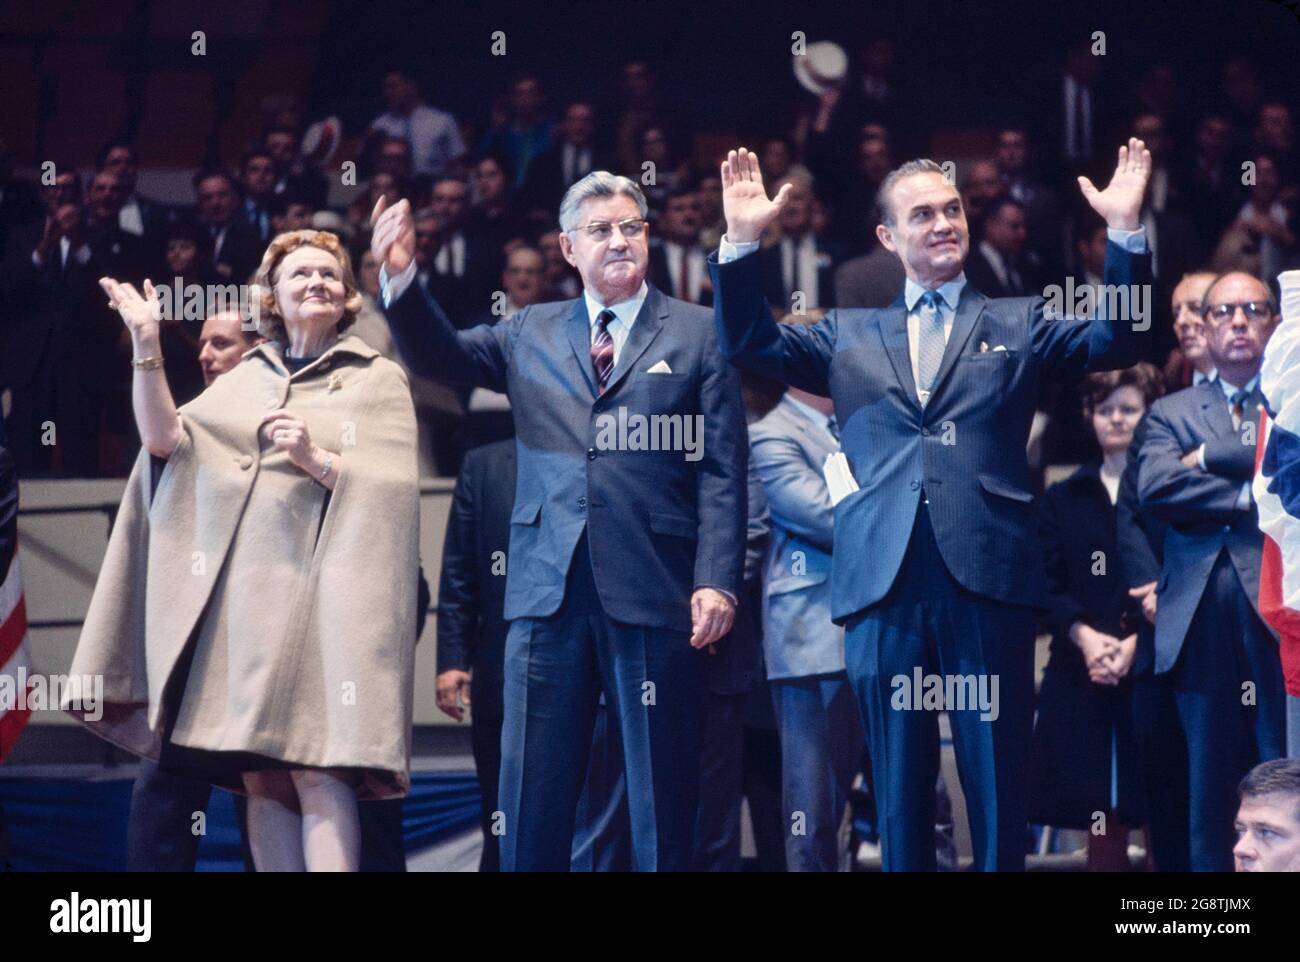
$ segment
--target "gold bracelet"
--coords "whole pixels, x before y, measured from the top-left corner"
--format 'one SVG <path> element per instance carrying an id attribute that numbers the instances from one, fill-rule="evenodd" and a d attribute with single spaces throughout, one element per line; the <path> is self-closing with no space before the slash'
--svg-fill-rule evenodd
<path id="1" fill-rule="evenodd" d="M 150 370 L 162 367 L 164 362 L 162 356 L 158 355 L 139 359 L 133 358 L 131 362 L 133 368 L 141 370 Z"/>

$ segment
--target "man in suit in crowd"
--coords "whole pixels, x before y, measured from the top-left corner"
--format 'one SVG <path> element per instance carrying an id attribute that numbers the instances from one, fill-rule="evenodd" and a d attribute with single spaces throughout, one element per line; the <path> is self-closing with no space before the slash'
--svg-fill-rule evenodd
<path id="1" fill-rule="evenodd" d="M 575 810 L 586 767 L 597 700 L 602 691 L 618 724 L 627 774 L 634 867 L 641 870 L 687 869 L 691 861 L 696 810 L 700 717 L 706 650 L 730 631 L 741 583 L 746 517 L 744 416 L 737 374 L 721 358 L 707 311 L 667 297 L 645 283 L 649 247 L 645 200 L 635 182 L 596 171 L 571 187 L 560 207 L 561 249 L 583 278 L 583 295 L 576 300 L 531 306 L 503 323 L 458 332 L 428 293 L 413 284 L 415 239 L 409 204 L 376 205 L 372 243 L 395 339 L 414 372 L 443 380 L 477 383 L 508 394 L 515 414 L 518 481 L 511 525 L 505 616 L 511 622 L 506 651 L 500 806 L 504 820 L 502 870 L 565 870 L 569 864 Z M 659 436 L 647 442 L 644 425 L 656 423 Z M 662 436 L 674 423 L 682 429 L 676 440 Z M 686 430 L 700 431 L 700 446 L 688 441 Z"/>
<path id="2" fill-rule="evenodd" d="M 830 400 L 791 387 L 772 410 L 750 426 L 751 461 L 763 482 L 772 516 L 773 535 L 766 561 L 762 612 L 765 661 L 783 754 L 782 789 L 786 862 L 789 871 L 839 871 L 846 867 L 848 854 L 840 832 L 849 791 L 862 758 L 865 735 L 857 703 L 845 673 L 843 629 L 831 620 L 830 577 L 834 511 L 822 468 L 827 456 L 839 449 L 839 432 Z"/>
<path id="3" fill-rule="evenodd" d="M 766 296 L 770 304 L 782 314 L 796 311 L 800 313 L 835 305 L 834 269 L 839 260 L 839 248 L 817 236 L 814 230 L 814 196 L 811 183 L 806 177 L 792 176 L 781 182 L 781 187 L 788 185 L 787 200 L 779 215 L 780 239 L 761 251 Z"/>
<path id="4" fill-rule="evenodd" d="M 504 618 L 508 543 L 516 483 L 515 445 L 512 439 L 482 445 L 467 452 L 458 476 L 444 542 L 437 608 L 437 702 L 440 709 L 459 721 L 464 719 L 466 705 L 472 706 L 471 741 L 481 792 L 481 819 L 484 841 L 479 867 L 480 872 L 499 872 L 499 835 L 494 829 L 501 758 L 503 663 L 508 624 Z"/>
<path id="5" fill-rule="evenodd" d="M 258 234 L 242 211 L 238 184 L 232 176 L 222 169 L 212 168 L 198 171 L 192 181 L 196 196 L 197 222 L 212 240 L 212 262 L 217 272 L 228 282 L 244 284 L 249 282 L 264 253 L 264 246 Z"/>
<path id="6" fill-rule="evenodd" d="M 989 204 L 984 221 L 983 236 L 971 251 L 966 264 L 967 277 L 977 290 L 993 298 L 1020 297 L 1040 293 L 1042 280 L 1039 262 L 1026 245 L 1027 233 L 1025 207 L 1008 195 L 1004 195 Z"/>
<path id="7" fill-rule="evenodd" d="M 462 324 L 491 307 L 490 296 L 498 278 L 501 252 L 487 250 L 481 242 L 465 229 L 470 210 L 469 191 L 465 181 L 444 176 L 433 183 L 430 207 L 420 213 L 423 246 L 428 253 L 423 252 L 420 273 L 430 295 L 443 306 L 455 323 Z"/>
<path id="8" fill-rule="evenodd" d="M 1147 414 L 1138 462 L 1139 511 L 1166 523 L 1161 571 L 1156 589 L 1155 672 L 1168 675 L 1186 745 L 1190 783 L 1189 854 L 1192 871 L 1229 871 L 1232 866 L 1234 785 L 1255 763 L 1284 755 L 1284 689 L 1276 636 L 1258 612 L 1258 592 L 1263 540 L 1251 491 L 1260 390 L 1258 384 L 1262 353 L 1278 317 L 1266 284 L 1250 275 L 1235 273 L 1219 276 L 1205 292 L 1203 310 L 1207 343 L 1218 377 L 1159 399 Z"/>
<path id="9" fill-rule="evenodd" d="M 118 180 L 125 198 L 118 212 L 118 222 L 122 230 L 139 238 L 147 245 L 157 244 L 163 240 L 161 236 L 173 218 L 173 211 L 164 204 L 141 195 L 137 190 L 139 166 L 135 147 L 127 141 L 112 141 L 102 148 L 96 160 L 97 171 L 115 176 Z"/>
<path id="10" fill-rule="evenodd" d="M 998 679 L 998 714 L 948 699 L 977 869 L 1023 869 L 1036 613 L 1041 602 L 1036 535 L 1025 447 L 1041 383 L 1131 365 L 1140 353 L 1143 326 L 1130 318 L 1049 319 L 1040 298 L 989 300 L 968 285 L 962 270 L 970 244 L 960 196 L 934 161 L 913 161 L 895 171 L 882 183 L 878 235 L 882 245 L 898 252 L 908 274 L 905 289 L 890 309 L 834 312 L 812 326 L 777 325 L 763 299 L 762 260 L 749 255 L 786 200 L 788 188 L 769 200 L 752 154 L 732 152 L 722 166 L 728 227 L 714 272 L 715 316 L 724 355 L 751 371 L 833 400 L 849 466 L 860 487 L 835 505 L 832 617 L 846 627 L 846 666 L 868 727 L 885 870 L 934 868 L 934 791 L 939 765 L 938 716 L 899 686 L 922 674 L 947 685 L 936 673 L 988 688 Z M 1112 229 L 1106 269 L 1108 283 L 1126 286 L 1147 281 L 1147 260 L 1138 217 L 1150 157 L 1136 139 L 1120 149 L 1115 175 L 1104 192 L 1081 178 L 1084 195 Z"/>
<path id="11" fill-rule="evenodd" d="M 693 184 L 681 184 L 670 191 L 657 225 L 660 236 L 650 247 L 649 277 L 651 282 L 679 299 L 711 307 L 712 297 L 705 252 L 699 242 L 701 228 L 699 191 Z"/>
<path id="12" fill-rule="evenodd" d="M 1024 210 L 1026 227 L 1026 249 L 1033 254 L 1048 276 L 1055 277 L 1060 273 L 1063 251 L 1063 241 L 1056 194 L 1051 188 L 1035 179 L 1030 172 L 1030 146 L 1027 132 L 1018 126 L 1007 126 L 998 131 L 995 158 L 998 173 L 1005 193 L 1021 204 Z"/>
<path id="13" fill-rule="evenodd" d="M 835 307 L 872 308 L 888 307 L 894 300 L 905 279 L 904 269 L 898 255 L 878 244 L 870 253 L 847 260 L 837 268 L 834 281 L 836 297 Z"/>
<path id="14" fill-rule="evenodd" d="M 100 428 L 107 404 L 111 363 L 122 325 L 106 307 L 96 279 L 108 272 L 101 259 L 112 252 L 88 228 L 79 177 L 70 165 L 56 165 L 54 183 L 41 187 L 41 198 L 47 210 L 45 220 L 14 231 L 0 281 L 9 319 L 0 356 L 3 383 L 13 392 L 8 431 L 19 474 L 50 471 L 85 477 L 98 475 Z"/>
<path id="15" fill-rule="evenodd" d="M 573 101 L 566 107 L 556 131 L 557 140 L 550 149 L 533 159 L 529 166 L 527 178 L 520 194 L 521 210 L 550 212 L 556 210 L 567 188 L 592 171 L 609 167 L 612 159 L 595 145 L 596 119 L 594 105 L 585 101 Z"/>

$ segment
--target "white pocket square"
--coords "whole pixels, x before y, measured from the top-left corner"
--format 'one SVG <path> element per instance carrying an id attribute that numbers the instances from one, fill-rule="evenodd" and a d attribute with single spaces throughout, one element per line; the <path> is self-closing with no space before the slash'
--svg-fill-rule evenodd
<path id="1" fill-rule="evenodd" d="M 671 374 L 672 370 L 665 360 L 661 360 L 649 368 L 646 373 L 649 374 Z"/>

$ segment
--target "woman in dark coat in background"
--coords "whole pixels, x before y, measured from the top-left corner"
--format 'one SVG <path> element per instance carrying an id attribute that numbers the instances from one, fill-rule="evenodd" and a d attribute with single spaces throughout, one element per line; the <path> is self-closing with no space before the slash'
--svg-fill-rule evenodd
<path id="1" fill-rule="evenodd" d="M 1040 501 L 1040 537 L 1043 546 L 1047 604 L 1046 623 L 1052 637 L 1049 660 L 1041 685 L 1030 767 L 1030 822 L 1089 831 L 1088 870 L 1128 870 L 1128 831 L 1144 822 L 1139 759 L 1131 712 L 1132 674 L 1140 612 L 1123 578 L 1116 543 L 1115 501 L 1133 433 L 1149 405 L 1162 392 L 1157 369 L 1145 363 L 1126 370 L 1089 375 L 1083 384 L 1084 414 L 1102 450 L 1101 461 L 1084 465 L 1071 477 L 1050 487 Z"/>

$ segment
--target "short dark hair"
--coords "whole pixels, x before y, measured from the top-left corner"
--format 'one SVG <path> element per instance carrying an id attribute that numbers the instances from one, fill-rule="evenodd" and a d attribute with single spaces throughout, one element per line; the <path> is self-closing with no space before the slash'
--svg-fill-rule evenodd
<path id="1" fill-rule="evenodd" d="M 1024 213 L 1026 209 L 1024 204 L 1009 194 L 1003 193 L 993 198 L 986 206 L 984 212 L 984 222 L 986 223 L 998 217 L 1004 208 L 1013 207 Z"/>
<path id="2" fill-rule="evenodd" d="M 291 205 L 298 204 L 307 206 L 315 213 L 316 205 L 307 192 L 299 188 L 291 186 L 285 190 L 274 194 L 269 198 L 266 205 L 268 214 L 276 217 L 285 215 Z"/>
<path id="3" fill-rule="evenodd" d="M 493 161 L 501 171 L 508 187 L 514 183 L 514 165 L 505 153 L 495 150 L 489 150 L 479 153 L 475 158 L 473 164 L 474 168 L 485 161 Z"/>
<path id="4" fill-rule="evenodd" d="M 126 148 L 138 162 L 138 154 L 134 145 L 126 139 L 113 139 L 104 144 L 96 154 L 95 167 L 97 171 L 102 170 L 110 153 L 119 148 Z"/>
<path id="5" fill-rule="evenodd" d="M 881 183 L 876 195 L 875 210 L 878 223 L 891 227 L 895 222 L 894 213 L 889 201 L 889 195 L 896 183 L 906 177 L 922 173 L 944 173 L 943 167 L 927 157 L 906 162 L 888 173 Z"/>
<path id="6" fill-rule="evenodd" d="M 1268 795 L 1283 795 L 1291 798 L 1296 807 L 1292 817 L 1300 822 L 1300 759 L 1279 758 L 1260 763 L 1244 776 L 1239 784 L 1237 793 L 1240 800 Z"/>
<path id="7" fill-rule="evenodd" d="M 259 144 L 249 148 L 242 154 L 239 164 L 239 170 L 242 175 L 245 172 L 248 164 L 252 159 L 260 157 L 270 160 L 274 165 L 274 156 L 267 148 Z"/>
<path id="8" fill-rule="evenodd" d="M 208 167 L 197 170 L 192 179 L 192 186 L 197 195 L 201 183 L 209 179 L 218 178 L 224 179 L 235 193 L 242 195 L 241 188 L 236 178 L 228 171 L 221 167 Z"/>
<path id="9" fill-rule="evenodd" d="M 1091 416 L 1097 406 L 1115 391 L 1124 387 L 1134 387 L 1142 394 L 1145 406 L 1149 409 L 1153 402 L 1166 392 L 1163 377 L 1158 369 L 1147 361 L 1125 369 L 1091 373 L 1085 377 L 1082 385 L 1083 409 L 1086 416 Z"/>

